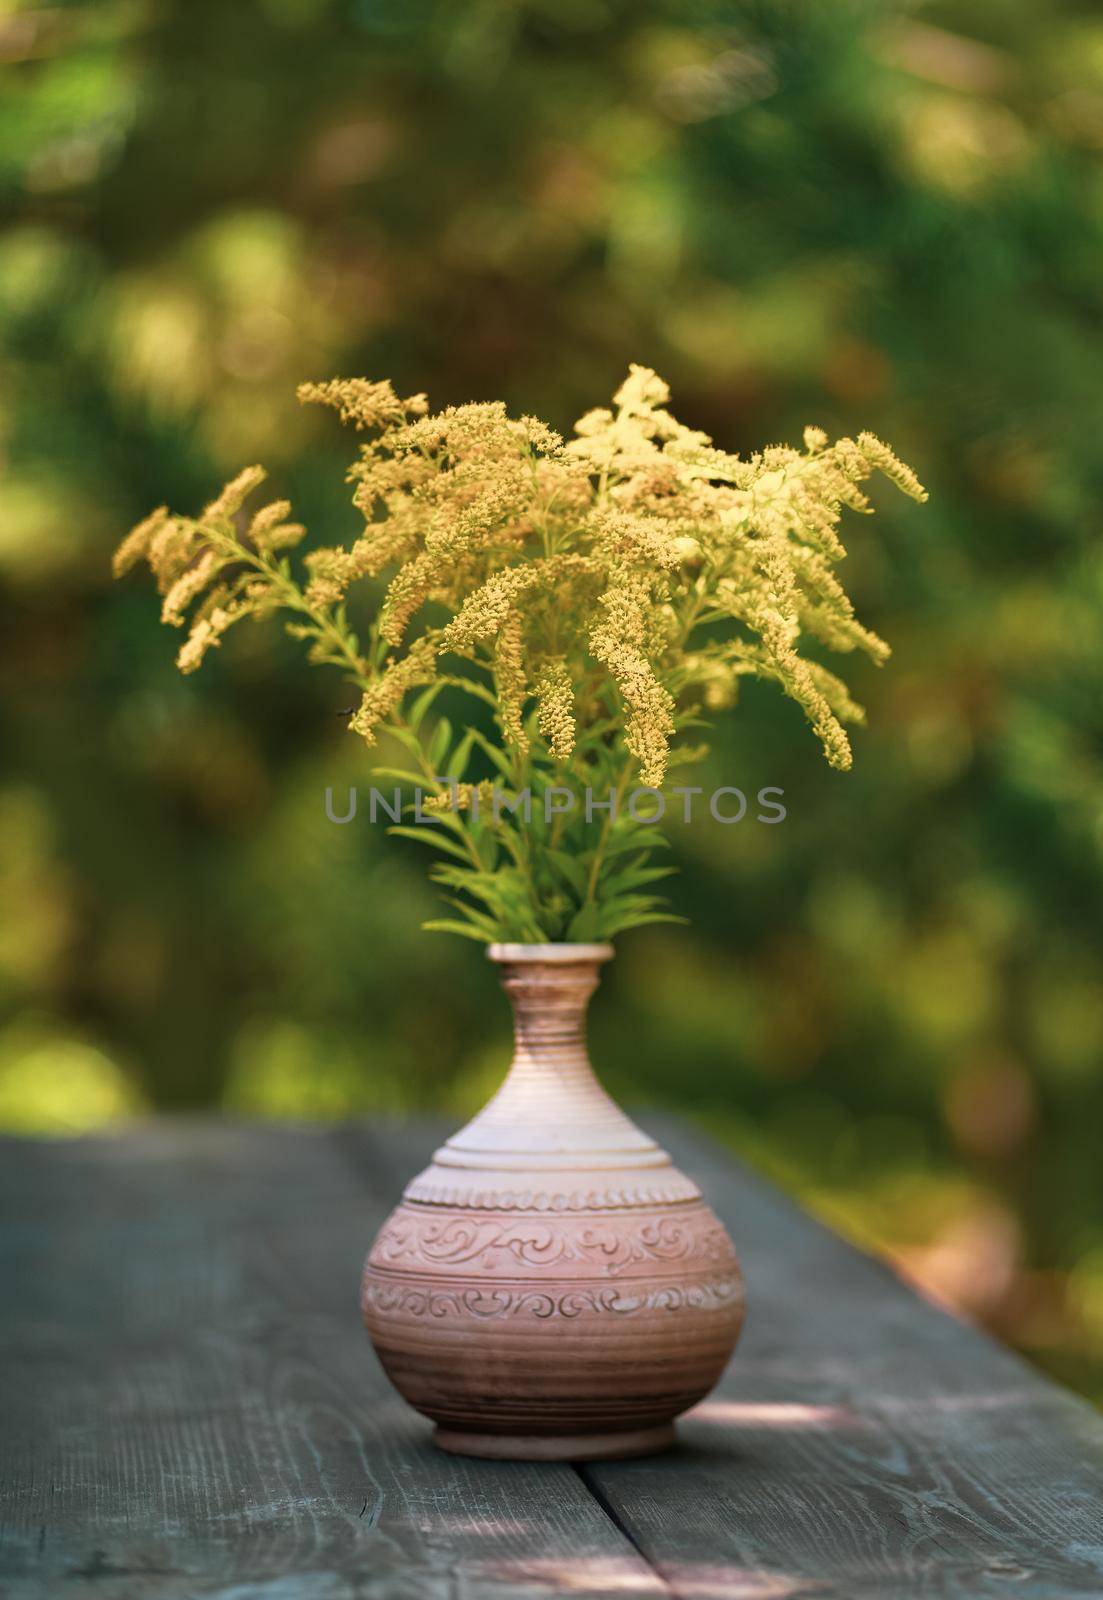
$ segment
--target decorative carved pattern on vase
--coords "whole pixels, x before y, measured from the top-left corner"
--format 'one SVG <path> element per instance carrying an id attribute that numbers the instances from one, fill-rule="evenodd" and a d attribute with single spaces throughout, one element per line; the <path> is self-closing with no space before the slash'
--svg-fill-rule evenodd
<path id="1" fill-rule="evenodd" d="M 483 1321 L 521 1315 L 542 1318 L 561 1317 L 572 1320 L 586 1313 L 630 1316 L 649 1311 L 716 1310 L 741 1304 L 743 1289 L 739 1275 L 682 1286 L 655 1286 L 634 1294 L 617 1288 L 600 1289 L 574 1288 L 556 1293 L 523 1287 L 433 1289 L 369 1280 L 364 1287 L 364 1306 L 385 1315 L 397 1313 L 418 1317 L 469 1316 Z"/>
<path id="2" fill-rule="evenodd" d="M 403 1208 L 385 1225 L 369 1257 L 373 1267 L 399 1265 L 405 1269 L 443 1265 L 474 1265 L 491 1274 L 512 1264 L 538 1268 L 554 1268 L 566 1262 L 589 1264 L 612 1276 L 631 1263 L 679 1263 L 690 1259 L 696 1265 L 734 1262 L 734 1252 L 725 1230 L 704 1207 L 692 1207 L 683 1214 L 580 1224 L 580 1218 L 554 1220 L 447 1217 L 420 1218 L 412 1208 Z"/>

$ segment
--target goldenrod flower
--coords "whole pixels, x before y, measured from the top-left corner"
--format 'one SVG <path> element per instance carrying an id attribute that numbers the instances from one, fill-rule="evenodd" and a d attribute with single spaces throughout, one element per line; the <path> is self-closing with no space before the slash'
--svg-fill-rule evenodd
<path id="1" fill-rule="evenodd" d="M 538 726 L 554 761 L 567 761 L 573 752 L 576 739 L 576 723 L 574 713 L 574 695 L 572 678 L 566 662 L 560 659 L 546 663 L 537 677 L 535 688 L 538 705 Z"/>
<path id="2" fill-rule="evenodd" d="M 610 404 L 585 412 L 568 443 L 534 416 L 511 417 L 499 401 L 450 407 L 430 415 L 424 394 L 400 398 L 390 383 L 348 378 L 301 386 L 299 398 L 330 406 L 364 435 L 350 473 L 353 503 L 364 524 L 349 545 L 314 549 L 296 572 L 286 554 L 304 536 L 286 501 L 276 500 L 246 518 L 242 507 L 265 476 L 258 466 L 237 475 L 197 518 L 160 509 L 133 529 L 115 553 L 117 574 L 145 558 L 164 597 L 162 619 L 178 627 L 192 618 L 177 664 L 190 673 L 237 621 L 282 610 L 313 661 L 336 666 L 357 684 L 361 700 L 349 726 L 372 746 L 386 726 L 434 772 L 487 744 L 479 727 L 467 734 L 427 712 L 439 687 L 491 702 L 500 729 L 500 766 L 516 795 L 563 765 L 583 783 L 610 776 L 661 786 L 679 736 L 693 722 L 731 707 L 741 676 L 767 677 L 802 707 L 833 767 L 849 767 L 852 753 L 843 725 L 863 718 L 843 680 L 804 654 L 808 641 L 883 662 L 889 647 L 859 621 L 835 571 L 845 552 L 838 531 L 844 512 L 872 510 L 863 486 L 877 471 L 916 501 L 927 497 L 915 474 L 872 432 L 830 442 L 822 428 L 805 428 L 801 450 L 777 443 L 748 458 L 726 452 L 670 413 L 668 385 L 650 368 L 634 364 Z M 476 847 L 470 868 L 442 868 L 486 908 L 473 925 L 479 938 L 600 937 L 642 913 L 638 904 L 603 923 L 601 864 L 572 874 L 556 845 L 541 869 L 540 846 L 514 838 L 507 864 L 488 869 Z M 474 837 L 479 788 L 457 770 L 457 805 Z M 345 602 L 372 579 L 382 581 L 351 612 L 368 618 L 363 642 L 352 631 Z M 592 903 L 571 905 L 588 884 Z"/>
<path id="3" fill-rule="evenodd" d="M 116 577 L 122 576 L 141 559 L 147 557 L 152 539 L 161 529 L 168 519 L 168 508 L 163 505 L 136 525 L 117 548 L 113 558 L 113 570 Z"/>
<path id="4" fill-rule="evenodd" d="M 518 611 L 508 613 L 500 628 L 494 648 L 494 679 L 498 702 L 498 720 L 507 743 L 514 745 L 522 755 L 529 749 L 529 741 L 522 722 L 522 712 L 528 691 L 527 686 L 523 642 L 523 619 Z"/>
<path id="5" fill-rule="evenodd" d="M 436 674 L 435 660 L 437 649 L 435 637 L 428 635 L 414 642 L 404 658 L 391 661 L 383 672 L 365 687 L 361 704 L 349 724 L 350 730 L 356 732 L 370 745 L 375 743 L 378 728 L 398 707 L 411 689 L 433 681 Z"/>
<path id="6" fill-rule="evenodd" d="M 325 404 L 337 410 L 343 422 L 351 422 L 358 428 L 369 428 L 404 420 L 406 416 L 424 414 L 427 408 L 426 396 L 421 394 L 400 401 L 389 381 L 373 383 L 365 379 L 336 379 L 319 383 L 305 383 L 299 386 L 297 393 L 300 402 Z"/>

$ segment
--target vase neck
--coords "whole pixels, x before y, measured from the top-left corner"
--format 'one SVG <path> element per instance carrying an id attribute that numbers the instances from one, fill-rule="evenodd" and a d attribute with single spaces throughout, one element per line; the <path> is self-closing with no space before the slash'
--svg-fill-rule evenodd
<path id="1" fill-rule="evenodd" d="M 656 1145 L 623 1114 L 596 1080 L 586 1047 L 586 1005 L 599 982 L 599 964 L 612 952 L 605 946 L 552 946 L 550 956 L 541 954 L 549 947 L 506 947 L 493 947 L 492 956 L 502 967 L 502 982 L 514 1008 L 515 1052 L 506 1080 L 487 1106 L 438 1153 L 437 1163 L 522 1169 L 590 1164 L 591 1158 L 600 1155 L 632 1165 L 667 1159 Z"/>
<path id="2" fill-rule="evenodd" d="M 508 1080 L 518 1087 L 545 1086 L 553 1091 L 570 1083 L 578 1085 L 594 1078 L 586 1043 L 587 1007 L 600 979 L 596 961 L 550 964 L 537 961 L 516 961 L 502 963 L 502 983 L 514 1009 L 514 1053 Z"/>

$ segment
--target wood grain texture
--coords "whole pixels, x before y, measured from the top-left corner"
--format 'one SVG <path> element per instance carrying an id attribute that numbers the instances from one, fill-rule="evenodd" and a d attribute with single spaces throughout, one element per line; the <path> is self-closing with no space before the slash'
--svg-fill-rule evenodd
<path id="1" fill-rule="evenodd" d="M 720 1388 L 680 1425 L 681 1447 L 667 1458 L 581 1466 L 580 1473 L 681 1600 L 911 1600 L 911 1596 L 945 1600 L 1084 1600 L 1103 1596 L 1103 1417 L 984 1336 L 913 1295 L 885 1265 L 856 1251 L 698 1137 L 664 1120 L 642 1119 L 698 1183 L 734 1237 L 747 1276 L 748 1318 L 745 1336 Z"/>
<path id="2" fill-rule="evenodd" d="M 219 1596 L 223 1600 L 497 1600 L 506 1596 L 664 1596 L 692 1600 L 997 1600 L 1097 1600 L 1103 1593 L 1103 1418 L 987 1339 L 914 1297 L 882 1264 L 861 1255 L 672 1119 L 644 1119 L 724 1218 L 747 1264 L 748 1332 L 721 1388 L 681 1426 L 682 1446 L 662 1458 L 573 1468 L 469 1461 L 432 1452 L 426 1425 L 391 1394 L 358 1326 L 354 1297 L 363 1249 L 397 1194 L 449 1129 L 446 1124 L 344 1129 L 330 1135 L 206 1124 L 159 1125 L 132 1136 L 53 1145 L 0 1144 L 0 1589 L 9 1600 Z"/>
<path id="3" fill-rule="evenodd" d="M 442 1597 L 662 1596 L 666 1590 L 570 1467 L 485 1463 L 445 1457 L 428 1446 L 429 1427 L 395 1396 L 376 1363 L 357 1317 L 357 1290 L 364 1249 L 397 1195 L 397 1174 L 372 1156 L 386 1136 L 368 1142 L 365 1160 L 340 1136 L 183 1121 L 123 1136 L 48 1145 L 0 1142 L 0 1593 L 8 1600 L 220 1596 L 224 1600 L 432 1600 Z"/>

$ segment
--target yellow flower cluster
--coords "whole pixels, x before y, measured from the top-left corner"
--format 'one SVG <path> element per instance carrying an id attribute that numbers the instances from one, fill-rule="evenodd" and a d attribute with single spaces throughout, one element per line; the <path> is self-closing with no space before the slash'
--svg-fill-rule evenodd
<path id="1" fill-rule="evenodd" d="M 426 816 L 441 815 L 447 812 L 474 812 L 484 818 L 493 816 L 497 796 L 495 784 L 488 779 L 477 784 L 467 783 L 457 783 L 440 793 L 422 796 L 420 808 Z"/>
<path id="2" fill-rule="evenodd" d="M 349 725 L 352 730 L 360 735 L 369 745 L 375 743 L 378 729 L 400 706 L 409 691 L 432 682 L 436 676 L 436 662 L 439 646 L 437 635 L 429 633 L 416 640 L 402 659 L 390 659 L 385 670 L 374 678 L 365 688 L 362 700 Z"/>
<path id="3" fill-rule="evenodd" d="M 653 604 L 653 586 L 647 574 L 623 567 L 615 573 L 600 601 L 605 617 L 594 626 L 589 643 L 594 656 L 607 667 L 619 690 L 626 710 L 624 738 L 626 747 L 637 759 L 643 784 L 658 787 L 664 779 L 670 737 L 675 733 L 673 696 L 661 683 L 644 650 Z"/>
<path id="4" fill-rule="evenodd" d="M 611 715 L 643 784 L 660 786 L 681 720 L 731 705 L 740 676 L 770 677 L 804 709 L 832 766 L 847 767 L 852 757 L 843 724 L 862 715 L 842 681 L 802 653 L 805 639 L 883 661 L 888 647 L 858 621 L 833 569 L 845 553 L 837 531 L 843 511 L 871 509 L 861 486 L 876 470 L 915 500 L 926 496 L 914 473 L 870 432 L 831 443 L 821 428 L 806 428 L 801 449 L 775 445 L 748 459 L 728 454 L 672 416 L 667 385 L 649 368 L 633 366 L 610 406 L 586 413 L 568 444 L 536 418 L 512 418 L 499 402 L 452 407 L 431 416 L 423 394 L 400 399 L 390 383 L 353 379 L 302 386 L 300 398 L 330 406 L 359 430 L 370 430 L 350 475 L 364 530 L 349 546 L 315 550 L 306 557 L 307 580 L 294 579 L 282 553 L 303 536 L 285 501 L 272 502 L 246 521 L 241 507 L 264 476 L 258 467 L 238 475 L 196 520 L 157 510 L 125 539 L 116 556 L 117 573 L 146 558 L 162 591 L 164 621 L 191 626 L 177 662 L 190 672 L 238 619 L 284 610 L 314 659 L 338 665 L 359 685 L 363 698 L 349 725 L 369 743 L 401 714 L 409 692 L 434 682 L 452 656 L 494 702 L 503 749 L 516 761 L 573 762 L 582 775 L 609 749 Z M 349 629 L 344 606 L 351 586 L 382 575 L 388 583 L 363 644 Z"/>
<path id="5" fill-rule="evenodd" d="M 190 607 L 199 602 L 191 616 L 188 635 L 177 656 L 177 665 L 184 674 L 197 670 L 209 648 L 217 647 L 228 628 L 246 616 L 264 616 L 284 602 L 289 586 L 275 563 L 276 553 L 297 544 L 306 533 L 302 525 L 289 521 L 290 504 L 280 499 L 260 508 L 248 523 L 243 542 L 237 524 L 245 501 L 266 477 L 261 467 L 251 467 L 236 476 L 196 519 L 172 515 L 164 506 L 136 525 L 114 554 L 114 572 L 119 576 L 144 557 L 163 597 L 162 620 L 171 626 L 183 626 Z"/>
<path id="6" fill-rule="evenodd" d="M 523 755 L 529 751 L 529 741 L 522 716 L 527 694 L 525 670 L 523 617 L 515 609 L 506 616 L 499 630 L 495 644 L 493 672 L 497 690 L 497 716 L 506 742 Z"/>
<path id="7" fill-rule="evenodd" d="M 358 429 L 384 427 L 405 421 L 408 417 L 424 415 L 427 410 L 427 398 L 423 393 L 402 400 L 397 396 L 390 381 L 374 382 L 364 379 L 337 379 L 319 383 L 306 383 L 299 386 L 297 393 L 300 402 L 323 404 L 337 410 L 342 422 L 351 423 Z"/>
<path id="8" fill-rule="evenodd" d="M 576 725 L 574 713 L 574 693 L 572 677 L 565 660 L 548 661 L 540 671 L 535 684 L 538 727 L 553 760 L 559 762 L 567 761 L 573 752 L 576 739 Z"/>

